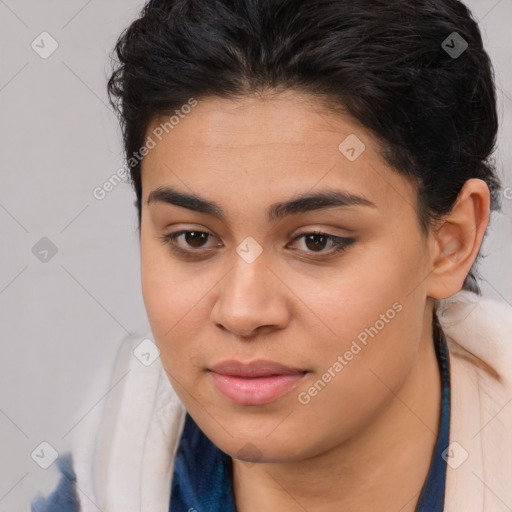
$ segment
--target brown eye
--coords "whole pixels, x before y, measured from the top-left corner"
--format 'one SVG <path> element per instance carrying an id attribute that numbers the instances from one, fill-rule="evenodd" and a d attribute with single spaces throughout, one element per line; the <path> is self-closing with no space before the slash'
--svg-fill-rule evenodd
<path id="1" fill-rule="evenodd" d="M 320 251 L 324 249 L 327 245 L 328 239 L 325 235 L 317 234 L 310 234 L 305 236 L 305 243 L 307 248 L 315 252 L 320 250 Z"/>
<path id="2" fill-rule="evenodd" d="M 202 247 L 204 243 L 207 239 L 209 235 L 208 233 L 196 231 L 191 231 L 187 232 L 184 232 L 184 238 L 187 244 L 194 248 L 198 248 Z"/>
<path id="3" fill-rule="evenodd" d="M 316 253 L 322 256 L 329 256 L 340 252 L 346 249 L 350 245 L 356 241 L 354 238 L 348 238 L 336 236 L 321 232 L 306 232 L 308 233 L 303 233 L 294 238 L 293 243 L 303 238 L 303 245 L 306 249 L 298 249 L 302 252 L 309 253 Z M 330 245 L 330 250 L 324 250 L 324 249 Z"/>
<path id="4" fill-rule="evenodd" d="M 172 251 L 179 256 L 190 259 L 202 256 L 212 248 L 206 245 L 209 238 L 214 238 L 214 236 L 208 232 L 187 230 L 183 230 L 176 232 L 162 235 L 159 237 L 165 244 L 169 246 Z"/>

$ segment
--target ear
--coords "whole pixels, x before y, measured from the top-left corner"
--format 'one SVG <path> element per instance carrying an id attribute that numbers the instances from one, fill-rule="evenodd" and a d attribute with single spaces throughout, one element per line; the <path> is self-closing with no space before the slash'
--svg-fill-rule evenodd
<path id="1" fill-rule="evenodd" d="M 450 213 L 444 216 L 433 230 L 432 234 L 433 240 L 431 255 L 431 272 L 427 279 L 427 295 L 435 299 L 448 298 L 461 290 L 465 279 L 471 268 L 478 254 L 490 218 L 490 194 L 487 184 L 481 179 L 470 179 L 464 185 L 459 194 L 455 204 Z"/>

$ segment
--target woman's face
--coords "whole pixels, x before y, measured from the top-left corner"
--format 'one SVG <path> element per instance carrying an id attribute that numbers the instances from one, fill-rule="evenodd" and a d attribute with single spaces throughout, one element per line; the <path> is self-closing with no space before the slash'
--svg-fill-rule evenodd
<path id="1" fill-rule="evenodd" d="M 202 99 L 168 131 L 157 128 L 169 118 L 155 120 L 146 133 L 157 143 L 144 159 L 142 171 L 143 198 L 141 232 L 142 287 L 147 313 L 163 365 L 176 392 L 200 428 L 222 450 L 236 458 L 273 462 L 299 460 L 330 450 L 371 424 L 402 386 L 416 364 L 420 364 L 420 347 L 431 341 L 428 323 L 426 277 L 429 273 L 429 239 L 422 234 L 418 221 L 416 192 L 409 182 L 385 164 L 371 135 L 350 117 L 324 111 L 317 102 L 292 92 L 269 98 L 249 97 L 236 101 L 214 98 Z M 199 198 L 187 203 L 164 189 Z M 274 362 L 285 369 L 264 363 L 255 369 L 244 365 L 260 361 Z M 324 193 L 323 199 L 304 199 Z"/>

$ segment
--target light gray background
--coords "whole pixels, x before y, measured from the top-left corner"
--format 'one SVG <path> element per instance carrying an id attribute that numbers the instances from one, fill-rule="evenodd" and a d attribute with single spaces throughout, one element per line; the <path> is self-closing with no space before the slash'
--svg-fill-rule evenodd
<path id="1" fill-rule="evenodd" d="M 39 489 L 46 494 L 58 480 L 55 465 L 43 471 L 29 455 L 44 440 L 61 452 L 69 449 L 71 436 L 67 434 L 107 391 L 108 368 L 123 337 L 144 327 L 146 320 L 139 279 L 139 257 L 134 196 L 128 184 L 120 184 L 100 202 L 91 194 L 124 164 L 117 120 L 107 106 L 106 81 L 110 69 L 109 54 L 119 33 L 136 15 L 144 2 L 132 0 L 0 0 L 0 147 L 1 151 L 0 224 L 0 318 L 1 346 L 0 369 L 0 511 L 29 510 L 29 503 Z M 501 126 L 497 158 L 505 187 L 512 187 L 511 161 L 512 115 L 512 42 L 510 35 L 512 0 L 473 0 L 467 3 L 481 23 L 485 44 L 496 68 Z M 512 302 L 511 240 L 512 226 L 512 188 L 508 189 L 501 214 L 494 215 L 481 266 L 484 295 Z M 60 44 L 56 52 L 44 60 L 32 49 L 31 43 L 45 30 Z M 49 238 L 59 250 L 48 262 L 40 262 L 31 249 L 43 237 Z M 92 378 L 96 384 L 96 400 L 83 403 Z"/>

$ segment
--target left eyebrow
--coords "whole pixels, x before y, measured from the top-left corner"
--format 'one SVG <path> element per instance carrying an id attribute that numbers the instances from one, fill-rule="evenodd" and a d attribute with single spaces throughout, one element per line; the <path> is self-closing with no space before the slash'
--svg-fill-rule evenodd
<path id="1" fill-rule="evenodd" d="M 311 194 L 302 194 L 294 197 L 289 200 L 272 204 L 269 208 L 267 214 L 269 221 L 276 221 L 289 216 L 316 210 L 339 207 L 363 206 L 376 208 L 376 204 L 365 198 L 345 191 L 335 190 L 326 190 Z M 182 192 L 170 187 L 158 187 L 149 194 L 147 204 L 161 202 L 170 204 L 213 216 L 225 221 L 225 213 L 219 204 L 196 195 Z"/>
<path id="2" fill-rule="evenodd" d="M 280 202 L 272 204 L 268 211 L 268 216 L 269 220 L 273 221 L 281 219 L 287 216 L 315 210 L 338 207 L 363 206 L 376 208 L 375 204 L 369 200 L 363 197 L 355 195 L 345 191 L 329 190 L 325 190 L 314 194 L 302 194 L 291 199 L 285 202 Z"/>

